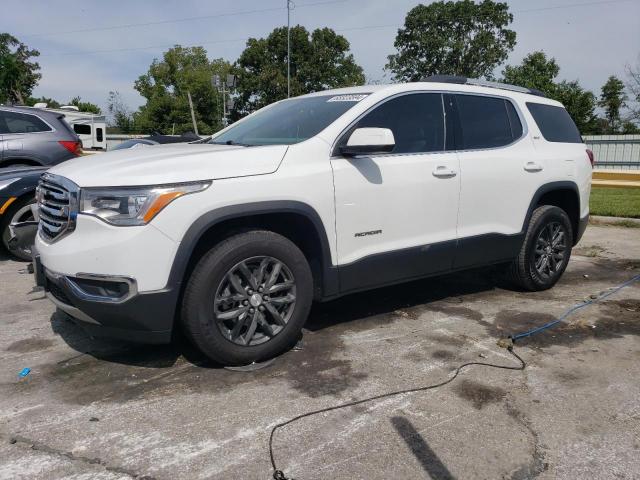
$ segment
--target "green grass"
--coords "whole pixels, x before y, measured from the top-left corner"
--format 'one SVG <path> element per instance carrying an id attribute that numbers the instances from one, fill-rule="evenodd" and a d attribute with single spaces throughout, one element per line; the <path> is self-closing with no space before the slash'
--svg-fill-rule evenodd
<path id="1" fill-rule="evenodd" d="M 640 188 L 603 188 L 597 187 L 591 189 L 590 206 L 590 214 L 595 215 L 634 218 L 640 218 Z"/>

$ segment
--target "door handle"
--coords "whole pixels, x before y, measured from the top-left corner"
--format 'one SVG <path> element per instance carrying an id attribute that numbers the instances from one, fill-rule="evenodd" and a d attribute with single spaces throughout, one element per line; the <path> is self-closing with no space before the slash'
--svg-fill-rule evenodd
<path id="1" fill-rule="evenodd" d="M 440 165 L 442 166 L 438 166 L 432 171 L 433 176 L 440 178 L 449 178 L 454 177 L 458 174 L 457 173 L 456 171 L 446 166 Z"/>
<path id="2" fill-rule="evenodd" d="M 535 162 L 530 161 L 525 164 L 524 169 L 529 172 L 538 172 L 543 170 L 543 166 Z"/>

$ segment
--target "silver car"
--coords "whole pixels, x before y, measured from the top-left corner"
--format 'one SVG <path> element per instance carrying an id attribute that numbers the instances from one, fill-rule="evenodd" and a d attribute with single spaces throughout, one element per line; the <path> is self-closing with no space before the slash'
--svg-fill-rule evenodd
<path id="1" fill-rule="evenodd" d="M 65 121 L 63 114 L 29 107 L 12 107 L 0 106 L 0 168 L 10 166 L 52 166 L 82 154 L 82 144 L 79 138 Z"/>

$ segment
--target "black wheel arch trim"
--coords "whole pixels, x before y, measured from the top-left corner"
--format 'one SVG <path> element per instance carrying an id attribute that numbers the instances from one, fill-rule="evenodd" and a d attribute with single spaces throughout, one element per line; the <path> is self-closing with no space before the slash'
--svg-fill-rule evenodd
<path id="1" fill-rule="evenodd" d="M 580 221 L 581 204 L 580 193 L 578 186 L 574 181 L 555 181 L 543 185 L 538 188 L 534 194 L 531 201 L 522 226 L 522 232 L 525 233 L 532 215 L 542 196 L 553 191 L 564 190 L 568 189 L 575 192 L 578 203 L 578 215 L 577 220 Z M 577 243 L 576 238 L 578 231 L 573 232 L 574 238 L 574 244 Z"/>
<path id="2" fill-rule="evenodd" d="M 228 206 L 209 211 L 197 219 L 189 228 L 181 240 L 172 265 L 167 285 L 168 288 L 180 290 L 185 279 L 187 268 L 194 250 L 205 233 L 222 222 L 251 216 L 290 213 L 302 215 L 312 223 L 321 246 L 322 261 L 321 265 L 322 273 L 321 295 L 325 297 L 337 294 L 339 288 L 337 267 L 332 264 L 329 240 L 321 218 L 314 208 L 303 202 L 288 200 L 274 201 L 255 202 Z"/>

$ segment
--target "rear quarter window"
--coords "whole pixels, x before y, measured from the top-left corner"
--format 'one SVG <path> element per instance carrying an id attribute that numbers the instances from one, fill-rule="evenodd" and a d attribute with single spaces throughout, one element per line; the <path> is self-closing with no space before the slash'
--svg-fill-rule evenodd
<path id="1" fill-rule="evenodd" d="M 558 106 L 527 102 L 527 107 L 539 128 L 544 138 L 549 142 L 568 143 L 584 143 L 577 128 L 571 117 L 564 108 Z"/>

